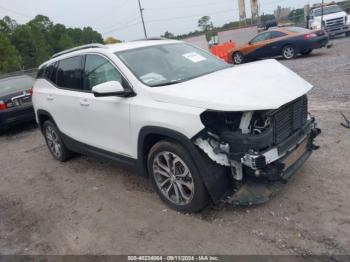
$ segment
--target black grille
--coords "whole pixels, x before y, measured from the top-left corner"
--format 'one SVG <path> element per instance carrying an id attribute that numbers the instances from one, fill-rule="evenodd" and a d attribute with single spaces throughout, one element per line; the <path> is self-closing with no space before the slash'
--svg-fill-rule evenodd
<path id="1" fill-rule="evenodd" d="M 345 21 L 343 17 L 340 18 L 330 19 L 326 21 L 327 29 L 331 31 L 334 30 L 340 29 L 345 25 Z"/>
<path id="2" fill-rule="evenodd" d="M 307 96 L 304 96 L 284 106 L 273 113 L 272 119 L 274 130 L 274 141 L 276 145 L 282 142 L 290 136 L 296 131 L 306 124 L 308 115 L 308 103 Z"/>

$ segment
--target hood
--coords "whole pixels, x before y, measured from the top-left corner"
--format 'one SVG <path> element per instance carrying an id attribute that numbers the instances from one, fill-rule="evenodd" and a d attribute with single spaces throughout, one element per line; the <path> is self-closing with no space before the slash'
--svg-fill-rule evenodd
<path id="1" fill-rule="evenodd" d="M 340 18 L 344 17 L 343 18 L 347 16 L 347 13 L 343 11 L 341 12 L 334 13 L 332 14 L 324 15 L 323 20 L 326 21 L 332 19 Z M 322 18 L 321 16 L 318 16 L 313 19 L 316 20 L 320 22 Z"/>
<path id="2" fill-rule="evenodd" d="M 154 100 L 161 102 L 221 111 L 248 111 L 276 109 L 287 103 L 296 99 L 310 91 L 313 86 L 307 82 L 292 71 L 275 60 L 266 60 L 263 61 L 237 66 L 207 75 L 188 81 L 170 86 L 156 87 L 149 89 Z"/>

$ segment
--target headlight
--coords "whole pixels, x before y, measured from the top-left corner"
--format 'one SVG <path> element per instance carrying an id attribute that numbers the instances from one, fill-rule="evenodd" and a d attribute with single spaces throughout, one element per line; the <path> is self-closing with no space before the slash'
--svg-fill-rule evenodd
<path id="1" fill-rule="evenodd" d="M 320 28 L 322 27 L 320 22 L 316 21 L 311 24 L 311 29 L 316 30 L 322 29 Z"/>

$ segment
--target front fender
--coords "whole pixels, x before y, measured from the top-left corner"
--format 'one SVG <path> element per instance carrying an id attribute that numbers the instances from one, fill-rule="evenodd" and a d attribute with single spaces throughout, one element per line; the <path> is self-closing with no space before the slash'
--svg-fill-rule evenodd
<path id="1" fill-rule="evenodd" d="M 144 143 L 149 135 L 159 135 L 160 137 L 173 139 L 183 146 L 190 154 L 193 161 L 198 169 L 199 173 L 208 192 L 214 202 L 218 202 L 225 197 L 231 192 L 233 183 L 228 174 L 226 167 L 219 166 L 210 159 L 192 143 L 192 141 L 182 134 L 178 132 L 165 128 L 150 126 L 141 129 L 138 141 L 138 168 L 142 174 L 147 175 L 147 155 L 144 151 L 145 145 Z"/>

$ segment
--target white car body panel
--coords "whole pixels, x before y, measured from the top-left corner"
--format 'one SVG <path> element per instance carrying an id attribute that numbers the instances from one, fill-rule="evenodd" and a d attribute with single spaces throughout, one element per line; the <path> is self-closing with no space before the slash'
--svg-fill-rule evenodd
<path id="1" fill-rule="evenodd" d="M 40 79 L 36 81 L 33 98 L 33 102 L 36 114 L 39 109 L 48 111 L 54 119 L 60 131 L 66 135 L 80 142 L 117 154 L 137 158 L 139 134 L 143 127 L 160 127 L 175 131 L 190 139 L 204 129 L 200 116 L 205 110 L 232 111 L 249 111 L 275 109 L 305 94 L 312 89 L 312 85 L 275 60 L 269 60 L 238 66 L 220 71 L 175 85 L 151 88 L 141 83 L 114 53 L 120 51 L 152 45 L 179 43 L 179 41 L 140 41 L 131 43 L 113 45 L 98 49 L 87 49 L 62 55 L 45 63 L 49 63 L 81 54 L 99 54 L 108 58 L 124 76 L 129 82 L 136 95 L 135 97 L 126 98 L 112 97 L 97 98 L 91 93 L 72 91 L 57 88 L 46 80 Z M 47 101 L 47 96 L 53 94 L 54 101 Z"/>
<path id="2" fill-rule="evenodd" d="M 312 85 L 303 79 L 292 71 L 275 60 L 267 60 L 243 65 L 220 71 L 179 84 L 158 88 L 152 88 L 150 91 L 153 98 L 157 101 L 190 106 L 206 109 L 225 111 L 242 111 L 261 110 L 276 109 L 289 102 L 305 94 L 311 90 Z"/>
<path id="3" fill-rule="evenodd" d="M 329 20 L 343 17 L 345 18 L 347 15 L 347 13 L 343 11 L 341 12 L 334 13 L 332 14 L 328 14 L 323 16 L 323 20 L 325 21 Z M 316 18 L 315 16 L 313 20 L 316 20 L 320 22 L 322 18 L 321 16 L 317 16 Z"/>

